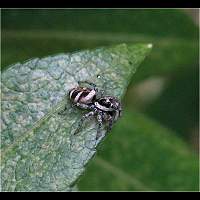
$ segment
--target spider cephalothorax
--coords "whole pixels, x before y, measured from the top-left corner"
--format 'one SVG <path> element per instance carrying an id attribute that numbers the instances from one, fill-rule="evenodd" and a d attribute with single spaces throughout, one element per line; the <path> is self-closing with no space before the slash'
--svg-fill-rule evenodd
<path id="1" fill-rule="evenodd" d="M 78 127 L 75 133 L 76 134 L 81 126 L 84 120 L 89 118 L 90 117 L 95 116 L 97 117 L 98 125 L 97 135 L 96 139 L 97 139 L 101 136 L 100 133 L 101 128 L 104 122 L 108 125 L 108 130 L 111 130 L 113 123 L 117 121 L 117 119 L 121 116 L 121 112 L 122 110 L 120 101 L 115 97 L 111 96 L 103 96 L 104 92 L 103 91 L 98 89 L 95 84 L 85 81 L 83 82 L 78 82 L 81 83 L 86 83 L 90 85 L 90 87 L 83 87 L 79 86 L 70 90 L 69 93 L 69 97 L 72 102 L 73 105 L 78 107 L 82 109 L 86 109 L 91 111 L 85 114 L 84 114 L 80 121 L 78 125 Z"/>
<path id="2" fill-rule="evenodd" d="M 112 96 L 104 96 L 104 97 L 97 99 L 94 103 L 96 107 L 96 108 L 112 117 L 112 120 L 116 121 L 121 115 L 121 104 L 117 98 Z"/>

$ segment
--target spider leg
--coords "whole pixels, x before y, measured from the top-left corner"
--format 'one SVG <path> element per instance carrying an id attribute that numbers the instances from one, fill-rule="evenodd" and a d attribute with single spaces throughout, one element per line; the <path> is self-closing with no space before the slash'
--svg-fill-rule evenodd
<path id="1" fill-rule="evenodd" d="M 94 89 L 96 91 L 98 91 L 98 89 L 96 85 L 96 84 L 90 82 L 86 80 L 87 81 L 78 81 L 79 86 L 80 85 L 85 83 L 91 86 L 93 90 Z"/>
<path id="2" fill-rule="evenodd" d="M 108 129 L 107 127 L 108 131 L 111 131 L 112 127 L 114 122 L 112 118 L 111 118 L 108 123 Z"/>
<path id="3" fill-rule="evenodd" d="M 97 141 L 101 135 L 100 130 L 101 132 L 101 128 L 103 124 L 103 113 L 101 112 L 99 112 L 97 116 L 98 126 L 96 138 Z"/>
<path id="4" fill-rule="evenodd" d="M 57 113 L 60 115 L 65 115 L 67 110 L 69 110 L 69 107 L 65 104 L 64 110 L 63 108 L 62 110 Z M 73 105 L 72 103 L 70 107 L 72 108 L 76 106 L 74 104 Z"/>
<path id="5" fill-rule="evenodd" d="M 90 82 L 86 80 L 87 81 L 78 81 L 78 85 L 79 83 L 80 85 L 85 83 L 91 86 L 93 90 L 94 89 L 95 90 L 98 96 L 98 98 L 99 98 L 103 97 L 105 92 L 103 90 L 99 90 L 97 86 L 96 85 L 96 84 Z"/>
<path id="6" fill-rule="evenodd" d="M 88 113 L 84 114 L 78 123 L 78 125 L 76 131 L 74 132 L 74 136 L 75 135 L 79 132 L 81 127 L 82 127 L 83 122 L 87 119 L 95 115 L 95 111 L 91 111 Z"/>
<path id="7" fill-rule="evenodd" d="M 59 115 L 65 115 L 65 111 L 67 110 L 67 106 L 65 105 L 64 109 L 58 112 Z"/>
<path id="8" fill-rule="evenodd" d="M 76 106 L 82 109 L 88 109 L 93 110 L 95 106 L 93 105 L 91 105 L 80 103 L 79 102 L 75 104 Z"/>
<path id="9" fill-rule="evenodd" d="M 107 121 L 108 123 L 107 127 L 107 131 L 110 131 L 111 130 L 114 123 L 114 119 L 111 115 L 107 113 L 103 113 L 103 117 L 104 121 Z"/>
<path id="10" fill-rule="evenodd" d="M 72 103 L 71 103 L 69 108 L 66 103 L 64 109 L 58 112 L 59 115 L 64 115 L 68 112 L 65 112 L 71 108 L 77 107 L 76 106 L 76 104 Z"/>

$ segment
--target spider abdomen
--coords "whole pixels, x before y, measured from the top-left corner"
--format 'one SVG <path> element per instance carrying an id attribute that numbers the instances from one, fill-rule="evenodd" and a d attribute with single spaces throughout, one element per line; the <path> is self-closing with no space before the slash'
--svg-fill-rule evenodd
<path id="1" fill-rule="evenodd" d="M 72 88 L 74 89 L 70 90 L 69 95 L 70 99 L 75 103 L 82 103 L 86 104 L 90 103 L 95 99 L 96 95 L 96 91 L 93 89 L 81 87 L 76 87 L 78 88 Z"/>

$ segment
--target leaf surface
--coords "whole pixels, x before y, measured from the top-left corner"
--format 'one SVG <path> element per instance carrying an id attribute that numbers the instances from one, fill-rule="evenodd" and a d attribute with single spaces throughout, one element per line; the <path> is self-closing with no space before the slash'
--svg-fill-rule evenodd
<path id="1" fill-rule="evenodd" d="M 1 87 L 2 93 L 1 103 L 2 113 L 1 119 L 2 123 L 1 127 L 2 131 L 1 135 L 2 187 L 2 191 L 62 191 L 71 190 L 70 188 L 83 172 L 86 164 L 92 158 L 96 151 L 97 144 L 101 141 L 105 134 L 105 129 L 102 129 L 102 137 L 96 142 L 96 133 L 97 125 L 95 119 L 88 121 L 77 135 L 72 134 L 73 130 L 83 113 L 80 109 L 72 108 L 67 96 L 68 93 L 71 88 L 78 86 L 78 81 L 89 81 L 95 83 L 99 88 L 104 89 L 106 94 L 112 95 L 121 99 L 125 92 L 131 77 L 134 72 L 151 48 L 151 45 L 143 44 L 138 44 L 130 45 L 122 44 L 106 48 L 100 48 L 93 50 L 87 50 L 78 52 L 71 54 L 62 54 L 39 59 L 32 59 L 22 64 L 18 63 L 10 67 L 2 73 L 2 83 Z M 67 111 L 64 116 L 58 114 L 66 104 Z"/>

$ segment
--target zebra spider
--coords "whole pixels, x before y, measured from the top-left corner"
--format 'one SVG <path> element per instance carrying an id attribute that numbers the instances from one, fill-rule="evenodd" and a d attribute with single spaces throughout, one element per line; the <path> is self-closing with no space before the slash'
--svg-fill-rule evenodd
<path id="1" fill-rule="evenodd" d="M 98 123 L 98 127 L 97 131 L 96 140 L 101 136 L 100 131 L 104 122 L 107 126 L 107 130 L 110 131 L 113 125 L 121 115 L 122 109 L 120 101 L 115 97 L 111 96 L 104 96 L 104 91 L 98 89 L 96 85 L 87 81 L 81 81 L 83 82 L 78 82 L 80 86 L 81 83 L 86 83 L 91 86 L 89 87 L 83 87 L 79 86 L 75 88 L 72 88 L 69 92 L 69 97 L 72 102 L 72 105 L 80 108 L 89 110 L 90 112 L 84 114 L 78 124 L 78 128 L 76 130 L 74 134 L 78 133 L 84 120 L 88 119 L 92 117 L 96 116 Z"/>

